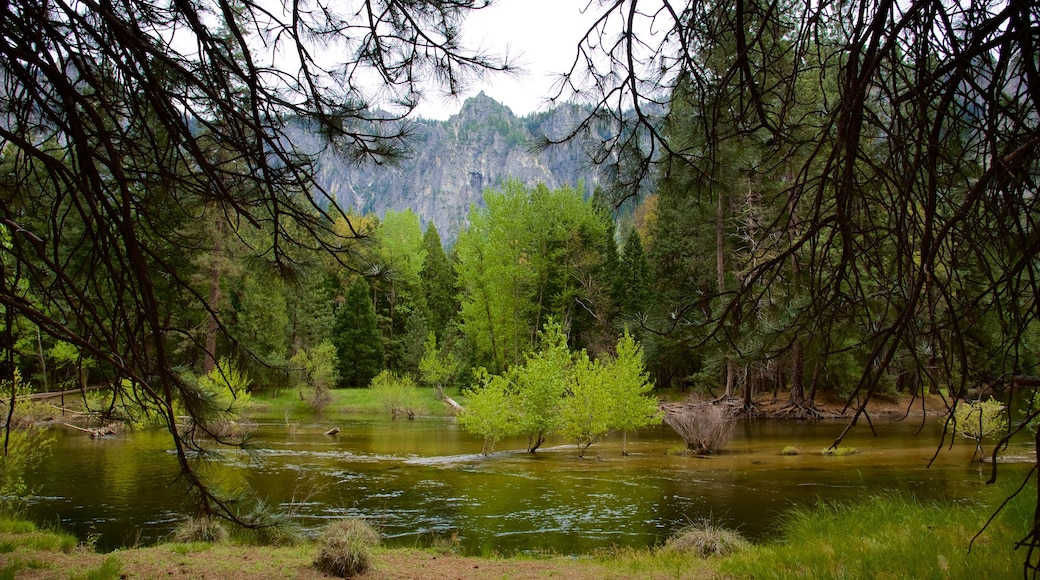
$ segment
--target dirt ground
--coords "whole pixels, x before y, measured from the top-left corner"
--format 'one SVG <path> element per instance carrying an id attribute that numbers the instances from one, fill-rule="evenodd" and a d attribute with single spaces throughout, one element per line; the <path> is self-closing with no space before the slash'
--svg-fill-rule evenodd
<path id="1" fill-rule="evenodd" d="M 766 419 L 851 419 L 861 404 L 863 399 L 846 400 L 826 395 L 818 395 L 812 406 L 792 407 L 789 403 L 787 393 L 782 393 L 775 399 L 772 394 L 764 394 L 754 398 L 751 413 L 754 417 Z M 914 398 L 906 397 L 874 396 L 868 402 L 865 411 L 870 420 L 879 419 L 896 419 L 907 417 L 933 416 L 938 417 L 946 414 L 950 402 L 939 395 L 927 395 Z M 743 416 L 746 412 L 740 399 L 721 401 L 692 396 L 688 401 L 662 403 L 662 409 L 675 410 L 687 405 L 701 405 L 711 403 L 728 405 L 736 416 Z"/>

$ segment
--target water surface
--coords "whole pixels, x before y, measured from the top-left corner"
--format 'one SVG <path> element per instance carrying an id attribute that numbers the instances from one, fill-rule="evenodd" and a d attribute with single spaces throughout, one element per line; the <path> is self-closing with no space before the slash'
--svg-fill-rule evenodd
<path id="1" fill-rule="evenodd" d="M 261 423 L 248 451 L 225 449 L 200 462 L 198 467 L 224 490 L 258 498 L 293 514 L 311 531 L 330 519 L 351 516 L 366 518 L 378 527 L 391 545 L 425 545 L 437 538 L 455 538 L 468 553 L 535 551 L 582 553 L 615 545 L 639 547 L 657 545 L 684 524 L 708 518 L 757 540 L 775 534 L 780 515 L 794 505 L 810 505 L 821 500 L 848 500 L 874 493 L 898 491 L 928 500 L 970 501 L 984 485 L 989 470 L 970 463 L 974 444 L 962 439 L 943 449 L 929 468 L 940 440 L 941 426 L 935 419 L 876 424 L 877 438 L 865 427 L 856 427 L 842 445 L 857 448 L 859 454 L 827 458 L 820 454 L 846 426 L 842 421 L 807 422 L 741 421 L 726 453 L 708 458 L 684 457 L 669 452 L 682 446 L 677 436 L 664 425 L 628 435 L 629 456 L 622 456 L 620 436 L 613 436 L 592 447 L 585 458 L 578 458 L 575 447 L 559 440 L 533 454 L 523 452 L 524 440 L 503 441 L 491 457 L 480 456 L 481 441 L 463 432 L 451 419 L 431 418 L 395 422 L 386 417 L 352 416 L 334 421 L 289 427 L 283 422 Z M 38 497 L 29 509 L 32 518 L 56 521 L 82 538 L 91 537 L 102 550 L 160 540 L 192 510 L 168 436 L 160 432 L 136 432 L 97 440 L 56 427 L 52 457 L 34 476 Z M 1018 460 L 1007 465 L 1007 473 L 1024 473 L 1033 451 L 1027 440 L 1012 446 L 1007 455 Z M 799 456 L 780 455 L 786 446 L 799 448 Z M 342 430 L 336 437 L 323 435 L 334 424 Z"/>

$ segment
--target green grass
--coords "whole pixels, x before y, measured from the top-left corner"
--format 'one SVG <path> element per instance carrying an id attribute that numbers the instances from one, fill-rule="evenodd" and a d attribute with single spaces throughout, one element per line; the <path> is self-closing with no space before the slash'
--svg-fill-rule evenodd
<path id="1" fill-rule="evenodd" d="M 277 392 L 271 391 L 254 393 L 251 397 L 251 405 L 243 414 L 254 419 L 260 417 L 272 420 L 286 420 L 290 423 L 302 420 L 308 420 L 319 416 L 306 401 L 301 401 L 297 390 L 285 389 Z M 385 410 L 377 392 L 367 388 L 355 388 L 353 389 L 334 389 L 330 391 L 332 400 L 320 416 L 325 417 L 335 417 L 347 414 L 374 415 L 390 415 Z M 444 416 L 448 414 L 447 406 L 436 398 L 433 388 L 419 387 L 418 391 L 420 399 L 419 415 Z M 445 391 L 447 396 L 458 399 L 457 393 Z"/>
<path id="2" fill-rule="evenodd" d="M 873 497 L 852 505 L 822 504 L 812 508 L 795 509 L 786 516 L 780 541 L 754 546 L 719 561 L 719 571 L 736 577 L 781 578 L 1009 578 L 1021 575 L 1023 551 L 1014 552 L 1014 544 L 1028 529 L 1034 503 L 1023 497 L 1016 498 L 968 551 L 971 540 L 1005 495 L 991 489 L 992 501 L 986 504 L 960 505 L 925 503 L 900 495 Z"/>
<path id="3" fill-rule="evenodd" d="M 846 447 L 829 447 L 823 449 L 820 453 L 824 456 L 831 456 L 838 457 L 858 454 L 859 452 L 856 448 Z"/>
<path id="4" fill-rule="evenodd" d="M 115 556 L 109 556 L 104 560 L 100 566 L 86 571 L 82 574 L 76 574 L 70 575 L 70 580 L 109 580 L 121 578 L 122 564 Z"/>
<path id="5" fill-rule="evenodd" d="M 0 517 L 0 533 L 3 537 L 3 541 L 1 553 L 8 553 L 23 550 L 50 551 L 71 552 L 79 543 L 78 538 L 64 531 L 42 529 L 32 522 L 4 517 Z"/>

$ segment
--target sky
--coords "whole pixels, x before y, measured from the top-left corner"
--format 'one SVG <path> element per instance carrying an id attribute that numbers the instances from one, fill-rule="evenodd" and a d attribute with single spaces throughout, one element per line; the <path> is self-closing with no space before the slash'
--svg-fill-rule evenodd
<path id="1" fill-rule="evenodd" d="M 493 75 L 485 81 L 473 83 L 461 99 L 453 100 L 432 96 L 419 106 L 417 115 L 431 119 L 445 119 L 459 111 L 462 101 L 482 91 L 495 100 L 509 107 L 515 115 L 522 116 L 544 109 L 555 79 L 551 75 L 566 72 L 573 60 L 578 42 L 595 17 L 596 6 L 586 14 L 582 14 L 589 0 L 501 0 L 488 8 L 472 12 L 462 26 L 468 46 L 484 48 L 488 53 L 513 57 L 524 71 L 520 76 Z"/>

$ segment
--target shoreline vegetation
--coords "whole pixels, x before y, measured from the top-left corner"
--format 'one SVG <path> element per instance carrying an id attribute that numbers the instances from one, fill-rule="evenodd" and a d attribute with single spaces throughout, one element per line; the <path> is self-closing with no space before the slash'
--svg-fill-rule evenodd
<path id="1" fill-rule="evenodd" d="M 903 495 L 871 496 L 849 504 L 828 503 L 789 511 L 775 539 L 756 544 L 738 541 L 724 554 L 703 550 L 704 540 L 675 539 L 653 548 L 604 550 L 584 555 L 544 554 L 495 555 L 478 557 L 456 554 L 449 540 L 424 548 L 368 548 L 368 570 L 358 576 L 373 580 L 415 578 L 553 578 L 562 579 L 661 578 L 866 578 L 889 577 L 940 578 L 1009 578 L 1021 574 L 1022 553 L 1014 547 L 1029 528 L 1033 505 L 1024 493 L 1011 501 L 980 534 L 982 526 L 1014 488 L 1014 481 L 986 490 L 983 497 L 972 503 L 926 503 Z M 0 578 L 84 578 L 99 579 L 176 577 L 241 579 L 248 578 L 326 578 L 314 565 L 319 551 L 318 541 L 301 539 L 291 546 L 258 545 L 240 533 L 218 542 L 173 542 L 100 554 L 67 533 L 15 518 L 0 518 Z M 692 525 L 696 533 L 709 535 L 706 541 L 721 544 L 727 531 L 707 525 Z"/>
<path id="2" fill-rule="evenodd" d="M 686 538 L 673 538 L 656 547 L 642 549 L 618 548 L 577 555 L 548 553 L 478 556 L 458 554 L 457 542 L 433 537 L 430 547 L 368 547 L 368 569 L 361 577 L 373 579 L 428 578 L 745 578 L 836 577 L 1004 578 L 1020 574 L 1023 554 L 1014 547 L 1030 527 L 1035 498 L 1015 497 L 982 532 L 983 525 L 1021 482 L 1004 479 L 969 503 L 923 503 L 912 497 L 893 495 L 866 497 L 851 503 L 828 503 L 789 511 L 771 540 L 749 544 L 734 530 L 723 530 L 707 522 L 692 522 Z M 314 566 L 320 544 L 290 531 L 280 535 L 237 532 L 216 535 L 218 541 L 198 542 L 169 541 L 154 546 L 125 548 L 106 554 L 96 553 L 86 540 L 21 519 L 16 514 L 0 519 L 0 578 L 124 578 L 189 577 L 253 578 L 258 577 L 305 578 L 327 577 Z M 251 398 L 242 420 L 326 421 L 331 426 L 351 415 L 387 412 L 370 389 L 333 390 L 333 400 L 318 414 L 293 390 Z M 881 398 L 870 407 L 874 417 L 938 416 L 946 410 L 942 397 L 932 396 L 920 401 Z M 423 390 L 417 416 L 448 416 L 451 410 L 431 391 Z M 661 407 L 680 407 L 688 401 L 687 393 L 661 392 Z M 842 400 L 818 403 L 822 418 L 840 419 Z M 772 417 L 770 410 L 784 404 L 764 396 L 756 402 L 762 417 Z M 278 546 L 257 539 L 279 537 Z M 449 392 L 464 404 L 464 393 Z"/>

